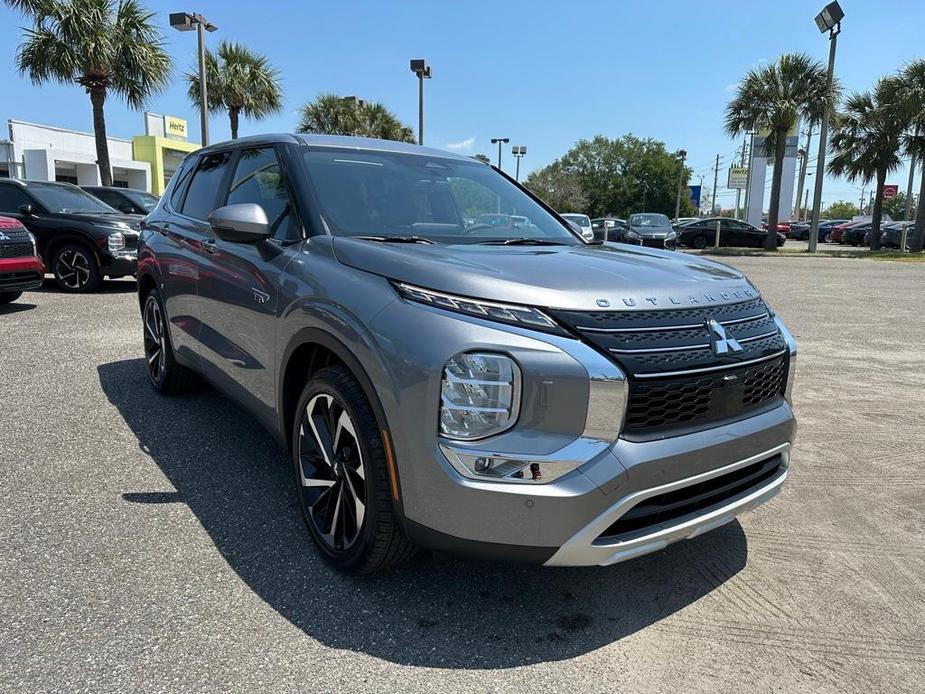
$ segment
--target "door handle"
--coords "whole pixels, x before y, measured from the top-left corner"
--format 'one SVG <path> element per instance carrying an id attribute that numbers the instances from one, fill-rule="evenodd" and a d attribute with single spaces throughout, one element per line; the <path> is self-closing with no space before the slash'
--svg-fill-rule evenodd
<path id="1" fill-rule="evenodd" d="M 202 248 L 204 252 L 211 254 L 215 254 L 218 249 L 216 243 L 214 239 L 206 239 L 202 244 Z"/>

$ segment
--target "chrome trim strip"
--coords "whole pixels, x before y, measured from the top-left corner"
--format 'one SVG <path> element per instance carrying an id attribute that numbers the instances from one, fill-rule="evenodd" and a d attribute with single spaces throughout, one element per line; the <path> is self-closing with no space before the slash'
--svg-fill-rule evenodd
<path id="1" fill-rule="evenodd" d="M 701 368 L 678 371 L 638 374 L 634 374 L 634 378 L 644 379 L 659 378 L 710 372 L 737 368 L 767 361 L 777 358 L 785 354 L 788 350 L 784 349 L 767 356 L 755 359 L 734 363 Z"/>
<path id="2" fill-rule="evenodd" d="M 710 348 L 710 344 L 695 344 L 693 345 L 684 345 L 675 347 L 655 348 L 622 349 L 610 348 L 607 351 L 618 354 L 632 354 L 655 353 L 660 353 L 684 351 L 690 351 Z"/>
<path id="3" fill-rule="evenodd" d="M 777 330 L 753 336 L 746 337 L 742 338 L 736 338 L 739 343 L 747 343 L 774 336 L 779 334 Z"/>
<path id="4" fill-rule="evenodd" d="M 705 327 L 703 323 L 690 324 L 663 326 L 657 326 L 642 328 L 602 328 L 587 326 L 575 326 L 576 330 L 599 333 L 627 333 L 650 332 L 697 329 Z M 717 321 L 722 325 L 734 325 L 762 319 L 770 315 L 766 312 L 738 319 L 732 319 L 725 321 Z"/>
<path id="5" fill-rule="evenodd" d="M 778 492 L 788 474 L 790 443 L 788 442 L 731 464 L 684 479 L 633 493 L 623 497 L 568 540 L 544 565 L 551 566 L 571 566 L 608 565 L 661 549 L 673 542 L 690 538 L 729 522 L 738 515 L 768 500 Z M 768 458 L 778 454 L 782 456 L 784 470 L 769 482 L 747 494 L 709 512 L 676 524 L 660 528 L 648 534 L 623 541 L 607 542 L 597 540 L 600 534 L 632 508 L 645 499 L 706 481 Z"/>

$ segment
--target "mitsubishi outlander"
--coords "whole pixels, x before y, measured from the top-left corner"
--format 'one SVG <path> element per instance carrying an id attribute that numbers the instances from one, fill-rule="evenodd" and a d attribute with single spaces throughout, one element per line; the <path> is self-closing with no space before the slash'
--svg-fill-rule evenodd
<path id="1" fill-rule="evenodd" d="M 321 556 L 343 572 L 364 573 L 391 567 L 422 547 L 481 557 L 559 566 L 610 565 L 718 527 L 776 495 L 787 476 L 795 423 L 790 403 L 797 345 L 756 288 L 738 270 L 698 257 L 653 248 L 586 240 L 548 206 L 501 171 L 469 157 L 402 143 L 334 136 L 280 135 L 244 138 L 189 154 L 142 228 L 138 248 L 138 287 L 147 373 L 157 393 L 179 393 L 205 379 L 256 417 L 291 453 L 293 478 L 306 526 Z M 520 221 L 505 226 L 482 221 L 503 215 Z"/>

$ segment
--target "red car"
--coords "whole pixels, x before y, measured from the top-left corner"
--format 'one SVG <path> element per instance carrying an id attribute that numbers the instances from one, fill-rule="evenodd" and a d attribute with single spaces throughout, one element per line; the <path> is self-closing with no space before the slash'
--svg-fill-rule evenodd
<path id="1" fill-rule="evenodd" d="M 24 291 L 35 289 L 41 286 L 46 269 L 37 254 L 35 239 L 18 220 L 6 217 L 0 217 L 0 306 L 16 300 Z"/>
<path id="2" fill-rule="evenodd" d="M 830 243 L 842 243 L 842 238 L 844 233 L 848 228 L 859 223 L 857 222 L 852 221 L 837 225 L 831 229 L 825 238 L 825 242 Z"/>

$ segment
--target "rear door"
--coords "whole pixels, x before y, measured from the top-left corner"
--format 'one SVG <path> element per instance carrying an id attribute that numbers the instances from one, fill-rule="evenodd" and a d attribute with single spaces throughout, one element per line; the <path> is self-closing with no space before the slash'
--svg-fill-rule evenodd
<path id="1" fill-rule="evenodd" d="M 199 297 L 202 314 L 201 357 L 211 379 L 231 395 L 271 421 L 275 403 L 275 348 L 276 318 L 279 308 L 278 288 L 283 271 L 300 245 L 302 235 L 290 188 L 273 145 L 241 149 L 234 160 L 226 194 L 221 197 L 219 206 L 248 203 L 260 205 L 266 214 L 272 233 L 271 239 L 252 244 L 225 241 L 210 233 L 205 248 L 204 264 L 199 281 Z"/>

